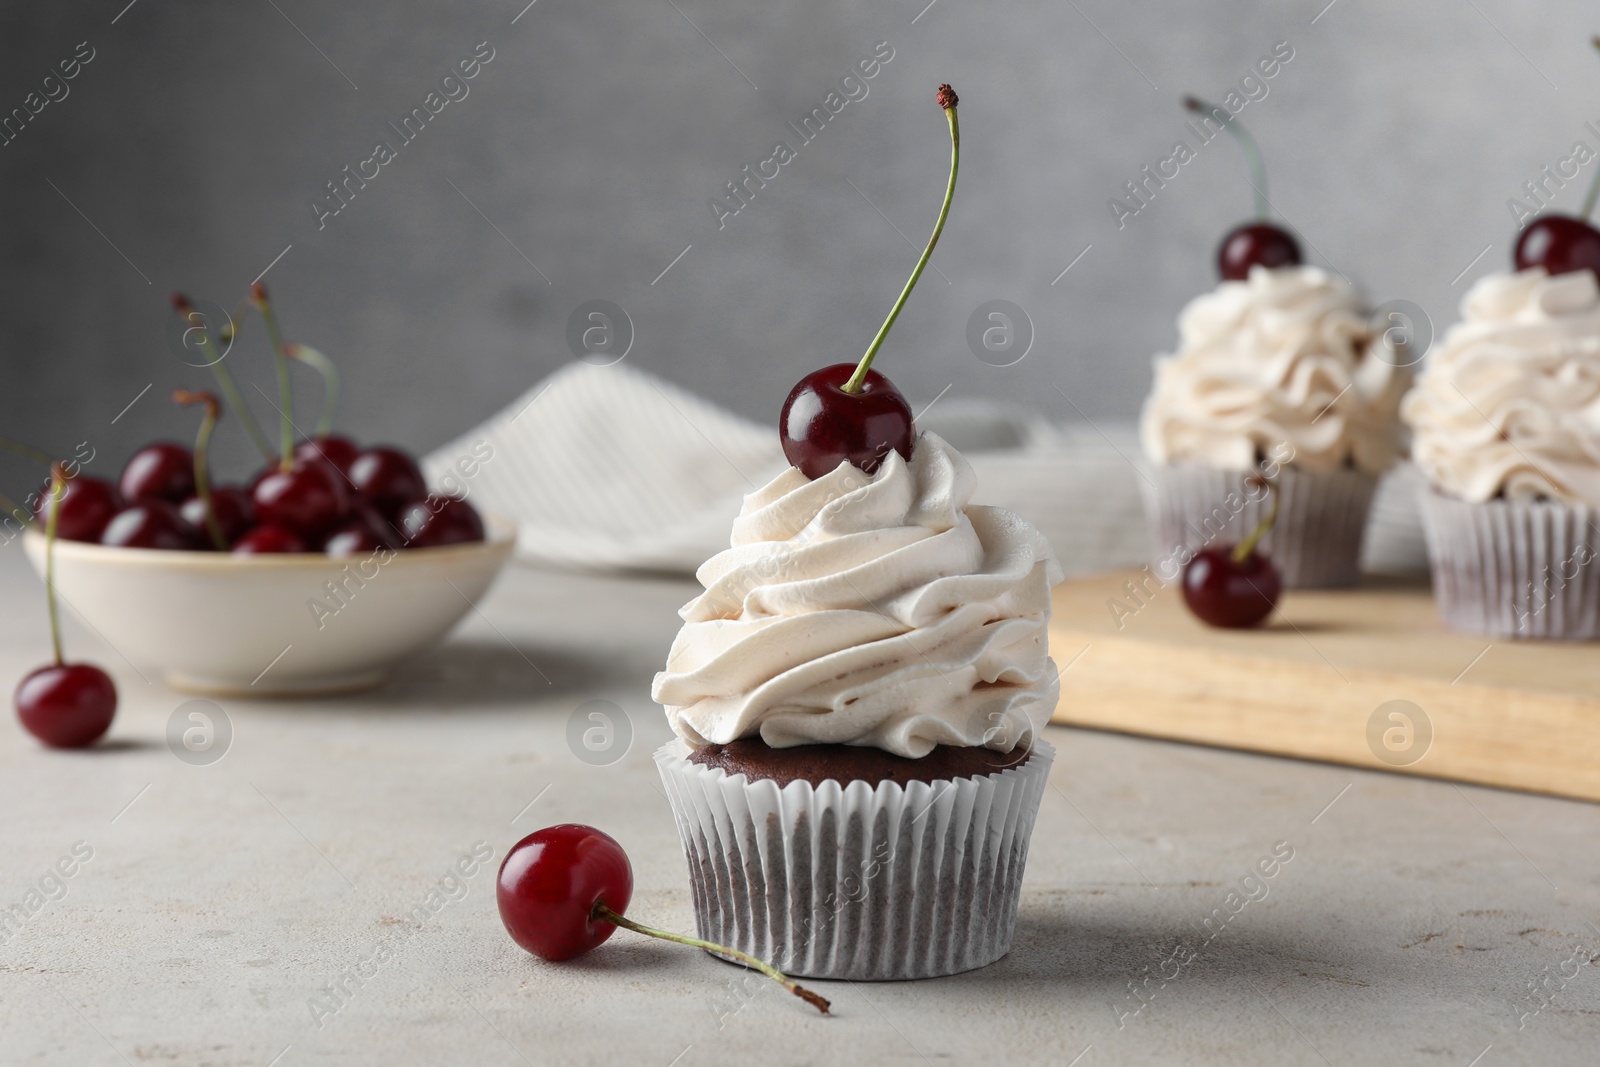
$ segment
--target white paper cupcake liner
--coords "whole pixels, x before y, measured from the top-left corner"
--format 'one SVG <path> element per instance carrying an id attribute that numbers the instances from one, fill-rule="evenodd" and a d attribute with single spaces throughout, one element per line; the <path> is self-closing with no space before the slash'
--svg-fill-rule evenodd
<path id="1" fill-rule="evenodd" d="M 1589 640 L 1600 639 L 1600 508 L 1552 501 L 1492 501 L 1471 504 L 1429 489 L 1422 494 L 1422 507 L 1430 553 L 1435 595 L 1443 620 L 1453 628 L 1499 637 Z"/>
<path id="2" fill-rule="evenodd" d="M 1285 465 L 1274 480 L 1281 498 L 1279 518 L 1260 546 L 1275 564 L 1286 588 L 1328 588 L 1352 586 L 1359 581 L 1362 539 L 1378 478 L 1354 470 L 1310 471 Z M 1152 485 L 1145 485 L 1145 499 L 1153 540 L 1152 570 L 1162 582 L 1176 582 L 1187 558 L 1204 547 L 1241 542 L 1266 514 L 1269 506 L 1265 492 L 1245 493 L 1244 480 L 1250 471 L 1226 471 L 1196 466 L 1151 465 Z"/>
<path id="3" fill-rule="evenodd" d="M 1055 750 L 1036 736 L 1025 764 L 986 776 L 924 783 L 790 783 L 784 786 L 690 763 L 688 746 L 676 739 L 655 752 L 685 850 L 700 937 L 746 951 L 792 975 L 831 979 L 898 980 L 947 975 L 982 967 L 1002 957 L 1010 948 L 1031 833 Z"/>

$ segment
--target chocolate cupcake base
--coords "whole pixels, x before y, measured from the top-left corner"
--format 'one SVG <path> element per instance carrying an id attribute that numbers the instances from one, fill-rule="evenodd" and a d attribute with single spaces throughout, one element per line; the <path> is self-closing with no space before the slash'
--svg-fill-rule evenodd
<path id="1" fill-rule="evenodd" d="M 1359 581 L 1362 539 L 1378 478 L 1354 470 L 1310 471 L 1284 465 L 1275 479 L 1281 501 L 1278 520 L 1259 546 L 1275 563 L 1286 588 L 1330 588 L 1354 586 Z M 1188 558 L 1204 547 L 1238 543 L 1244 539 L 1266 515 L 1270 506 L 1264 491 L 1246 492 L 1245 479 L 1251 471 L 1227 471 L 1197 466 L 1153 464 L 1144 492 L 1153 541 L 1152 570 L 1162 582 L 1176 582 Z"/>
<path id="2" fill-rule="evenodd" d="M 1600 639 L 1600 509 L 1555 501 L 1509 501 L 1465 502 L 1430 489 L 1423 493 L 1422 506 L 1436 598 L 1442 619 L 1452 628 L 1496 637 L 1583 640 Z"/>
<path id="3" fill-rule="evenodd" d="M 935 780 L 839 781 L 837 776 L 791 775 L 786 783 L 691 760 L 689 747 L 676 739 L 655 752 L 686 854 L 699 935 L 744 950 L 793 975 L 827 979 L 894 980 L 948 975 L 984 966 L 1003 956 L 1010 948 L 1031 832 L 1054 755 L 1053 747 L 1035 736 L 1025 757 L 1003 770 Z"/>

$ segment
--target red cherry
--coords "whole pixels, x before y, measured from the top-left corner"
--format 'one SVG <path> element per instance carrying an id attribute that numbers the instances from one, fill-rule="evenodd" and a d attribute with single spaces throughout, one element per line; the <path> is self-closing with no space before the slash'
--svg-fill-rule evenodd
<path id="1" fill-rule="evenodd" d="M 258 521 L 263 524 L 281 526 L 308 540 L 315 538 L 338 523 L 348 512 L 350 502 L 345 478 L 326 461 L 295 461 L 288 470 L 276 470 L 265 475 L 254 487 L 252 497 Z"/>
<path id="2" fill-rule="evenodd" d="M 106 480 L 81 474 L 66 482 L 62 498 L 57 534 L 62 539 L 97 543 L 111 519 L 123 504 L 116 489 Z M 54 505 L 51 487 L 47 484 L 35 500 L 34 511 L 40 529 L 44 529 Z"/>
<path id="3" fill-rule="evenodd" d="M 130 458 L 122 473 L 119 488 L 123 498 L 133 504 L 149 499 L 161 499 L 177 505 L 195 493 L 194 456 L 186 446 L 171 442 L 157 442 L 142 448 Z"/>
<path id="4" fill-rule="evenodd" d="M 396 448 L 381 446 L 369 449 L 359 454 L 350 466 L 350 478 L 358 494 L 388 519 L 395 519 L 404 508 L 427 497 L 426 482 L 416 462 L 406 453 Z"/>
<path id="5" fill-rule="evenodd" d="M 38 669 L 27 675 L 18 686 L 14 699 L 17 714 L 24 728 L 46 745 L 55 748 L 76 748 L 88 746 L 105 734 L 114 718 L 117 704 L 117 692 L 111 679 L 102 669 L 89 664 L 55 664 Z"/>
<path id="6" fill-rule="evenodd" d="M 255 523 L 254 509 L 249 492 L 239 486 L 218 486 L 210 489 L 210 498 L 225 542 L 231 545 Z M 196 496 L 184 501 L 179 510 L 181 517 L 204 536 L 209 547 L 210 539 L 206 518 L 207 510 L 205 500 Z"/>
<path id="7" fill-rule="evenodd" d="M 497 878 L 497 898 L 500 915 L 509 935 L 524 949 L 552 963 L 573 958 L 596 948 L 611 936 L 616 926 L 592 917 L 597 901 L 621 915 L 630 903 L 633 886 L 632 867 L 620 844 L 604 832 L 580 824 L 562 824 L 541 829 L 520 840 L 506 855 Z"/>
<path id="8" fill-rule="evenodd" d="M 1202 621 L 1215 627 L 1240 628 L 1257 625 L 1272 612 L 1280 596 L 1282 585 L 1278 570 L 1267 556 L 1253 549 L 1241 562 L 1234 559 L 1235 545 L 1202 549 L 1183 569 L 1182 592 L 1187 606 Z"/>
<path id="9" fill-rule="evenodd" d="M 231 547 L 232 554 L 239 555 L 301 553 L 308 551 L 308 546 L 297 534 L 282 527 L 273 525 L 258 525 L 245 532 Z"/>
<path id="10" fill-rule="evenodd" d="M 482 520 L 474 508 L 462 498 L 435 494 L 406 508 L 396 522 L 406 547 L 423 548 L 484 541 L 485 535 Z"/>
<path id="11" fill-rule="evenodd" d="M 349 439 L 338 435 L 331 435 L 324 437 L 307 439 L 300 442 L 294 450 L 294 458 L 299 459 L 321 459 L 331 464 L 343 474 L 348 475 L 352 464 L 360 451 L 359 447 Z"/>
<path id="12" fill-rule="evenodd" d="M 183 519 L 175 506 L 162 499 L 145 499 L 118 512 L 107 525 L 100 538 L 100 544 L 116 547 L 173 550 L 197 550 L 205 547 L 198 532 Z"/>
<path id="13" fill-rule="evenodd" d="M 1523 232 L 1514 248 L 1514 265 L 1518 271 L 1537 266 L 1544 267 L 1552 276 L 1588 269 L 1600 276 L 1600 231 L 1583 219 L 1561 214 L 1547 214 L 1530 223 Z"/>
<path id="14" fill-rule="evenodd" d="M 366 556 L 380 549 L 397 547 L 400 535 L 369 505 L 361 504 L 354 507 L 350 519 L 326 537 L 322 549 L 328 556 L 340 558 L 355 556 Z"/>
<path id="15" fill-rule="evenodd" d="M 835 470 L 841 462 L 849 462 L 867 474 L 873 473 L 892 449 L 910 460 L 914 436 L 912 413 L 902 394 L 885 376 L 874 370 L 867 371 L 860 393 L 847 393 L 841 388 L 856 370 L 856 365 L 841 362 L 806 375 L 790 392 L 780 413 L 780 435 L 785 456 L 809 478 L 816 479 Z"/>
<path id="16" fill-rule="evenodd" d="M 1243 224 L 1228 234 L 1218 248 L 1217 263 L 1220 276 L 1225 280 L 1247 280 L 1251 266 L 1258 265 L 1269 268 L 1302 264 L 1303 260 L 1299 246 L 1293 236 L 1281 228 L 1271 224 L 1255 222 Z"/>

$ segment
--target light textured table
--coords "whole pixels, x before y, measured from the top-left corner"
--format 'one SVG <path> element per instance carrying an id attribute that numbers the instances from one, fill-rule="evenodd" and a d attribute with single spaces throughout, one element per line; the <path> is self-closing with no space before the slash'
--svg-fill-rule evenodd
<path id="1" fill-rule="evenodd" d="M 81 754 L 48 753 L 8 724 L 0 729 L 0 903 L 28 906 L 30 888 L 49 883 L 0 945 L 0 1062 L 75 1064 L 628 1064 L 983 1063 L 1116 1064 L 1594 1064 L 1600 1054 L 1600 909 L 1600 808 L 1580 803 L 1052 727 L 1060 753 L 1038 822 L 1014 947 L 1009 957 L 978 973 L 903 985 L 819 984 L 838 1014 L 823 1020 L 792 998 L 696 951 L 619 934 L 589 958 L 554 966 L 527 956 L 502 933 L 492 895 L 494 865 L 519 836 L 553 821 L 587 821 L 617 836 L 635 863 L 635 917 L 684 930 L 693 925 L 683 859 L 649 753 L 668 733 L 647 692 L 691 585 L 512 570 L 445 648 L 411 665 L 385 690 L 341 702 L 223 703 L 235 730 L 227 755 L 209 767 L 181 763 L 164 742 L 169 715 L 187 698 L 149 683 L 79 626 L 68 623 L 71 651 L 110 667 L 124 696 L 109 745 Z M 0 549 L 0 676 L 12 680 L 47 657 L 42 594 L 14 546 Z M 610 766 L 580 762 L 566 741 L 571 712 L 592 698 L 617 703 L 632 722 L 632 748 Z M 495 852 L 436 912 L 414 910 L 480 840 Z M 1243 904 L 1229 895 L 1277 843 L 1294 855 Z M 75 848 L 93 855 L 57 884 L 46 877 Z M 382 966 L 367 963 L 379 941 L 390 946 Z"/>

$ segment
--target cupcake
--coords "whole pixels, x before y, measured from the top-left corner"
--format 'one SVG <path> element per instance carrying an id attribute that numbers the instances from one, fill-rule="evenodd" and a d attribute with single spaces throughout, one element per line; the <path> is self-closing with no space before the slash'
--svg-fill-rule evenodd
<path id="1" fill-rule="evenodd" d="M 908 460 L 893 449 L 870 475 L 848 462 L 814 479 L 795 466 L 747 497 L 727 548 L 697 572 L 705 591 L 681 610 L 684 624 L 652 689 L 677 737 L 655 754 L 685 849 L 700 936 L 747 951 L 792 974 L 844 979 L 909 979 L 957 973 L 991 963 L 1009 950 L 1032 827 L 1055 753 L 1038 734 L 1058 699 L 1058 675 L 1046 649 L 1051 590 L 1062 572 L 1043 536 L 1012 512 L 970 504 L 975 480 L 965 459 L 935 434 L 921 433 Z"/>
<path id="2" fill-rule="evenodd" d="M 1402 415 L 1413 431 L 1412 455 L 1431 483 L 1422 500 L 1436 596 L 1442 617 L 1451 627 L 1492 636 L 1579 639 L 1600 639 L 1600 565 L 1594 564 L 1600 537 L 1600 289 L 1590 268 L 1554 274 L 1538 266 L 1489 276 L 1476 283 L 1461 302 L 1462 320 L 1447 333 L 1403 403 Z"/>
<path id="3" fill-rule="evenodd" d="M 1243 280 L 1223 280 L 1214 291 L 1192 300 L 1179 317 L 1180 344 L 1176 353 L 1157 357 L 1153 389 L 1142 409 L 1139 437 L 1151 469 L 1145 496 L 1154 540 L 1153 570 L 1163 581 L 1174 581 L 1195 552 L 1211 544 L 1240 542 L 1266 512 L 1266 492 L 1245 487 L 1246 476 L 1258 472 L 1274 480 L 1281 494 L 1281 516 L 1262 544 L 1289 588 L 1341 587 L 1357 583 L 1364 527 L 1378 478 L 1400 455 L 1398 406 L 1411 378 L 1402 358 L 1369 332 L 1362 304 L 1352 286 L 1322 270 L 1294 263 L 1278 266 L 1250 265 Z"/>

